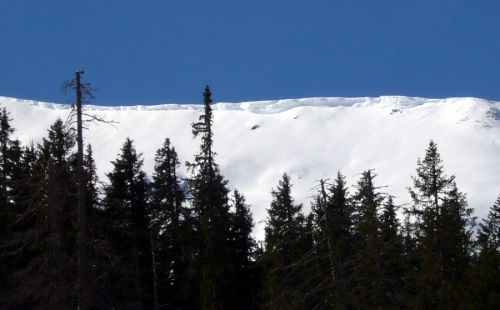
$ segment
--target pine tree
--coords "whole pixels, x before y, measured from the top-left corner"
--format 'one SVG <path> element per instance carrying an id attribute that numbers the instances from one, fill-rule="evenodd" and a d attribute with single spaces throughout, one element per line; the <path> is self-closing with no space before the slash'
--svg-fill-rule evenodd
<path id="1" fill-rule="evenodd" d="M 215 153 L 213 149 L 213 133 L 212 129 L 213 117 L 211 105 L 212 102 L 210 88 L 206 86 L 204 94 L 204 112 L 200 117 L 198 122 L 192 124 L 194 137 L 201 137 L 200 151 L 195 157 L 194 163 L 187 163 L 193 174 L 189 182 L 192 197 L 191 201 L 196 221 L 196 230 L 198 234 L 197 248 L 198 256 L 197 268 L 200 273 L 200 309 L 212 309 L 233 308 L 227 304 L 233 291 L 230 285 L 232 274 L 231 266 L 227 266 L 225 257 L 230 257 L 229 248 L 229 239 L 230 219 L 227 183 L 219 172 L 218 167 L 214 159 Z"/>
<path id="2" fill-rule="evenodd" d="M 114 167 L 112 172 L 107 175 L 110 183 L 105 189 L 105 208 L 108 226 L 107 236 L 111 247 L 112 262 L 110 280 L 110 287 L 116 307 L 125 308 L 151 309 L 153 305 L 153 283 L 151 250 L 147 204 L 148 194 L 148 187 L 145 174 L 142 170 L 143 161 L 133 146 L 133 141 L 127 138 L 122 147 L 120 156 L 112 163 Z"/>
<path id="3" fill-rule="evenodd" d="M 459 192 L 454 181 L 454 176 L 448 177 L 444 174 L 442 162 L 435 143 L 431 140 L 423 162 L 419 159 L 417 163 L 417 176 L 413 178 L 413 187 L 409 190 L 414 203 L 410 212 L 414 217 L 417 224 L 417 254 L 419 268 L 415 276 L 417 289 L 416 307 L 425 308 L 456 308 L 462 306 L 465 293 L 461 293 L 465 288 L 464 274 L 470 262 L 471 240 L 471 228 L 473 224 L 472 209 L 468 208 L 465 195 Z"/>

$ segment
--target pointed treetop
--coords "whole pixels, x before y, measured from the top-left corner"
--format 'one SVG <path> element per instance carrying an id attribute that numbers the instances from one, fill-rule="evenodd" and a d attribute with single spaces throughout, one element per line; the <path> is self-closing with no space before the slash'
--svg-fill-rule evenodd
<path id="1" fill-rule="evenodd" d="M 205 88 L 203 95 L 204 99 L 204 104 L 207 105 L 211 104 L 212 103 L 210 87 L 207 85 Z"/>

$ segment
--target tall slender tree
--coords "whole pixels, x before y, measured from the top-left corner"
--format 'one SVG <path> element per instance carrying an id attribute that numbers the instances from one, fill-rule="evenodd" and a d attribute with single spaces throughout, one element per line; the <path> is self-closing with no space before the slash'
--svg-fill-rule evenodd
<path id="1" fill-rule="evenodd" d="M 16 215 L 16 209 L 18 181 L 24 176 L 19 174 L 20 170 L 16 166 L 21 159 L 22 153 L 20 142 L 16 140 L 12 140 L 11 136 L 14 131 L 10 123 L 11 121 L 9 114 L 4 107 L 0 112 L 0 308 L 7 302 L 8 296 L 8 291 L 12 290 L 15 280 L 12 276 L 12 269 L 15 268 L 15 261 L 8 254 L 8 250 L 10 241 L 13 237 L 13 225 Z"/>
<path id="2" fill-rule="evenodd" d="M 379 229 L 380 225 L 378 214 L 383 198 L 373 183 L 374 175 L 370 169 L 362 173 L 362 176 L 357 185 L 357 190 L 354 197 L 356 211 L 355 226 L 355 244 L 353 260 L 352 275 L 350 279 L 351 300 L 355 308 L 383 308 L 382 275 L 383 277 L 381 250 L 382 242 Z"/>
<path id="3" fill-rule="evenodd" d="M 382 303 L 385 308 L 404 308 L 407 303 L 406 296 L 406 286 L 409 281 L 409 266 L 405 257 L 403 237 L 399 221 L 397 217 L 396 210 L 392 196 L 389 196 L 383 205 L 383 209 L 380 218 L 380 235 L 382 244 L 380 249 L 382 274 Z"/>
<path id="4" fill-rule="evenodd" d="M 458 191 L 453 176 L 449 177 L 445 175 L 441 158 L 435 143 L 431 140 L 424 159 L 417 162 L 417 174 L 413 179 L 413 187 L 409 190 L 414 203 L 410 212 L 414 217 L 417 224 L 417 253 L 419 268 L 415 275 L 417 290 L 416 306 L 422 308 L 456 308 L 463 305 L 465 294 L 459 293 L 465 290 L 465 271 L 470 264 L 472 244 L 471 237 L 474 220 L 472 216 L 472 209 L 468 208 L 465 195 Z"/>
<path id="5" fill-rule="evenodd" d="M 85 202 L 85 198 L 84 165 L 83 134 L 82 105 L 84 90 L 81 81 L 81 75 L 83 71 L 77 70 L 75 74 L 76 101 L 77 121 L 77 176 L 78 214 L 78 297 L 78 302 L 79 310 L 84 310 L 88 309 L 88 302 L 89 298 L 88 293 L 88 253 L 87 218 L 87 206 Z"/>
<path id="6" fill-rule="evenodd" d="M 278 185 L 277 189 L 272 191 L 273 200 L 268 211 L 268 216 L 265 229 L 264 284 L 264 291 L 266 303 L 265 307 L 269 309 L 299 309 L 304 307 L 303 291 L 298 288 L 302 282 L 306 264 L 301 263 L 306 253 L 301 243 L 304 231 L 305 218 L 301 212 L 301 205 L 295 204 L 291 194 L 291 185 L 289 176 L 284 174 Z"/>
<path id="7" fill-rule="evenodd" d="M 151 250 L 147 204 L 148 194 L 148 185 L 146 181 L 146 176 L 142 169 L 143 161 L 134 148 L 132 140 L 127 138 L 122 147 L 120 156 L 113 163 L 113 171 L 107 174 L 110 183 L 105 189 L 105 205 L 108 221 L 108 239 L 113 253 L 112 260 L 110 285 L 114 299 L 115 307 L 126 308 L 153 309 L 153 283 Z"/>
<path id="8" fill-rule="evenodd" d="M 93 90 L 89 83 L 82 83 L 81 79 L 84 72 L 83 70 L 76 70 L 74 78 L 64 83 L 63 88 L 65 92 L 70 89 L 75 91 L 74 104 L 69 116 L 70 123 L 76 125 L 76 142 L 77 146 L 76 159 L 76 165 L 77 203 L 78 208 L 77 217 L 77 226 L 78 230 L 77 241 L 77 280 L 78 306 L 80 310 L 85 310 L 89 308 L 89 268 L 88 253 L 89 249 L 88 234 L 88 225 L 87 216 L 88 210 L 85 197 L 86 189 L 85 191 L 84 152 L 83 134 L 84 124 L 84 109 L 83 104 L 94 98 L 93 94 Z M 85 115 L 90 118 L 86 121 L 103 121 L 99 118 L 92 115 Z"/>
<path id="9" fill-rule="evenodd" d="M 12 142 L 11 136 L 14 131 L 10 123 L 11 121 L 9 114 L 4 107 L 0 112 L 0 203 L 4 208 L 8 208 L 9 202 L 9 193 L 8 195 L 9 187 L 9 176 L 12 165 L 11 166 L 10 149 Z"/>
<path id="10" fill-rule="evenodd" d="M 496 309 L 500 307 L 500 214 L 500 194 L 492 207 L 491 207 L 487 216 L 479 225 L 477 243 L 477 256 L 474 262 L 474 266 L 469 270 L 469 278 L 471 290 L 470 302 L 467 306 L 471 308 L 482 309 Z"/>
<path id="11" fill-rule="evenodd" d="M 316 203 L 312 205 L 312 211 L 316 228 L 316 248 L 318 259 L 321 263 L 320 274 L 321 281 L 327 284 L 323 295 L 323 299 L 327 305 L 336 309 L 346 309 L 348 306 L 348 280 L 351 268 L 351 260 L 353 237 L 353 209 L 346 186 L 345 178 L 339 171 L 333 183 L 329 186 L 322 182 Z M 323 271 L 329 269 L 329 274 Z"/>
<path id="12" fill-rule="evenodd" d="M 227 303 L 230 299 L 228 295 L 232 294 L 232 289 L 229 284 L 232 277 L 231 267 L 227 265 L 225 259 L 230 256 L 229 237 L 230 221 L 227 182 L 220 173 L 214 159 L 212 126 L 213 122 L 213 115 L 211 105 L 212 101 L 210 89 L 207 85 L 204 92 L 204 113 L 200 116 L 199 121 L 192 124 L 193 135 L 201 138 L 200 152 L 196 155 L 193 163 L 187 163 L 192 172 L 192 176 L 190 180 L 190 190 L 192 197 L 191 202 L 196 219 L 196 228 L 199 237 L 198 248 L 198 261 L 201 278 L 200 291 L 200 309 L 213 309 L 232 308 Z"/>
<path id="13" fill-rule="evenodd" d="M 186 271 L 188 263 L 183 255 L 183 238 L 191 232 L 187 226 L 184 216 L 187 212 L 182 204 L 185 198 L 185 194 L 181 188 L 177 174 L 179 162 L 175 149 L 167 138 L 160 149 L 156 152 L 152 186 L 151 209 L 151 230 L 152 252 L 154 263 L 153 267 L 154 275 L 155 309 L 162 305 L 172 308 L 186 308 L 190 298 L 182 293 L 183 286 L 188 285 L 186 281 L 187 277 Z"/>
<path id="14" fill-rule="evenodd" d="M 18 211 L 16 209 L 15 236 L 12 246 L 14 255 L 19 258 L 16 273 L 18 287 L 11 301 L 18 307 L 65 309 L 74 306 L 75 297 L 72 293 L 76 284 L 70 275 L 76 271 L 76 267 L 73 263 L 75 227 L 73 225 L 75 200 L 75 196 L 71 194 L 76 192 L 71 172 L 70 161 L 71 150 L 74 144 L 73 138 L 59 118 L 51 127 L 48 132 L 48 137 L 44 138 L 36 153 L 32 150 L 27 149 L 22 159 L 20 169 L 25 172 L 28 177 L 22 184 L 18 183 L 17 190 Z"/>
<path id="15" fill-rule="evenodd" d="M 234 211 L 231 215 L 230 228 L 231 264 L 233 267 L 233 281 L 232 285 L 234 291 L 232 304 L 235 309 L 255 309 L 258 282 L 255 276 L 256 270 L 254 252 L 255 254 L 256 243 L 251 234 L 253 226 L 253 221 L 249 206 L 246 204 L 245 197 L 236 190 L 233 193 L 233 205 Z"/>

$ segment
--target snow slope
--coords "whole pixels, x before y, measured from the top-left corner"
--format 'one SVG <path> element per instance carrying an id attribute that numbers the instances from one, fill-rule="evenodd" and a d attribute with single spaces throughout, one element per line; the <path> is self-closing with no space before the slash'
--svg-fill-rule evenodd
<path id="1" fill-rule="evenodd" d="M 500 192 L 500 103 L 474 98 L 431 99 L 390 96 L 375 98 L 314 98 L 215 104 L 215 148 L 222 173 L 230 182 L 230 186 L 238 188 L 246 197 L 252 208 L 256 222 L 256 236 L 262 238 L 266 209 L 271 201 L 270 189 L 276 186 L 283 172 L 289 173 L 294 184 L 293 195 L 308 211 L 310 198 L 314 193 L 314 187 L 320 178 L 333 178 L 340 169 L 350 184 L 355 184 L 363 170 L 374 168 L 378 176 L 375 183 L 388 186 L 383 190 L 395 195 L 398 203 L 408 203 L 410 198 L 406 188 L 411 185 L 410 175 L 414 174 L 418 157 L 423 157 L 430 138 L 437 142 L 447 173 L 456 175 L 459 189 L 467 193 L 470 205 L 476 209 L 476 215 L 483 217 Z M 118 122 L 114 127 L 109 125 L 91 125 L 85 136 L 85 143 L 92 143 L 101 181 L 106 181 L 105 173 L 109 172 L 126 136 L 133 138 L 138 151 L 144 154 L 146 172 L 151 173 L 155 151 L 167 136 L 171 139 L 178 152 L 182 162 L 193 159 L 193 154 L 198 151 L 199 141 L 192 139 L 190 124 L 201 114 L 201 105 L 162 104 L 164 105 L 113 107 L 87 106 L 86 111 L 108 120 Z M 24 143 L 39 142 L 56 118 L 66 119 L 71 107 L 64 105 L 0 97 L 0 106 L 6 107 L 11 114 L 17 137 Z"/>

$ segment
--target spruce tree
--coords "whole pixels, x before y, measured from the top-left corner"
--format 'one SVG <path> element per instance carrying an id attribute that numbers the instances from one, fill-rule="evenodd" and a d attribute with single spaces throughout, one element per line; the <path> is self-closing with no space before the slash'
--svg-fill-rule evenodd
<path id="1" fill-rule="evenodd" d="M 253 221 L 249 206 L 245 203 L 245 197 L 236 190 L 233 193 L 233 213 L 231 213 L 230 229 L 231 263 L 233 266 L 233 281 L 232 285 L 234 293 L 231 297 L 233 300 L 232 305 L 237 309 L 255 309 L 257 290 L 256 291 L 257 284 L 255 259 L 254 255 L 256 246 L 256 242 L 251 236 L 253 225 Z"/>
<path id="2" fill-rule="evenodd" d="M 316 248 L 318 259 L 320 266 L 319 277 L 325 285 L 325 291 L 321 293 L 325 304 L 336 309 L 344 309 L 348 307 L 348 279 L 350 274 L 353 237 L 353 209 L 346 186 L 345 178 L 339 171 L 333 183 L 328 188 L 323 180 L 316 201 L 312 206 L 312 213 L 314 217 Z"/>
<path id="3" fill-rule="evenodd" d="M 345 177 L 339 172 L 330 190 L 330 194 L 331 198 L 329 203 L 332 227 L 331 231 L 333 243 L 333 259 L 335 274 L 335 281 L 333 289 L 334 303 L 335 307 L 341 309 L 347 307 L 347 281 L 350 275 L 352 250 L 353 232 L 353 209 L 346 186 Z"/>
<path id="4" fill-rule="evenodd" d="M 14 280 L 12 276 L 12 269 L 15 268 L 15 261 L 8 254 L 9 243 L 13 237 L 13 222 L 15 221 L 16 205 L 16 197 L 17 179 L 20 178 L 18 166 L 22 153 L 19 141 L 11 139 L 11 135 L 14 131 L 10 124 L 11 120 L 7 111 L 4 107 L 0 112 L 0 308 L 8 302 L 8 291 L 13 290 Z"/>
<path id="5" fill-rule="evenodd" d="M 500 214 L 500 194 L 495 203 L 490 209 L 486 219 L 479 224 L 477 243 L 477 249 L 478 253 L 473 266 L 469 273 L 469 278 L 471 289 L 471 295 L 469 307 L 479 309 L 496 309 L 500 307 Z"/>
<path id="6" fill-rule="evenodd" d="M 478 244 L 481 251 L 493 251 L 500 252 L 500 194 L 495 203 L 490 209 L 486 219 L 479 225 L 478 238 Z"/>
<path id="7" fill-rule="evenodd" d="M 120 156 L 113 163 L 113 171 L 107 174 L 110 183 L 105 189 L 105 209 L 107 220 L 107 238 L 112 250 L 111 261 L 110 289 L 113 297 L 114 307 L 125 308 L 151 309 L 153 305 L 153 287 L 152 262 L 147 203 L 148 195 L 148 185 L 146 181 L 146 176 L 142 169 L 143 161 L 134 148 L 132 140 L 127 138 L 122 147 Z"/>
<path id="8" fill-rule="evenodd" d="M 36 157 L 36 152 L 33 145 L 29 147 L 24 147 L 19 150 L 19 154 L 14 157 L 17 164 L 15 165 L 10 182 L 12 198 L 13 214 L 7 228 L 9 233 L 6 239 L 2 239 L 1 244 L 1 254 L 3 262 L 1 266 L 6 269 L 4 275 L 10 275 L 3 278 L 3 294 L 0 294 L 0 308 L 21 308 L 30 306 L 30 302 L 23 298 L 27 295 L 19 295 L 21 288 L 20 273 L 32 259 L 30 250 L 26 249 L 23 245 L 24 233 L 32 228 L 33 221 L 25 220 L 27 211 L 32 205 L 31 197 L 33 192 L 34 185 L 32 181 Z"/>
<path id="9" fill-rule="evenodd" d="M 229 246 L 230 217 L 229 208 L 227 182 L 220 173 L 214 158 L 215 154 L 213 150 L 213 133 L 212 128 L 213 120 L 211 92 L 207 85 L 204 92 L 204 113 L 200 116 L 199 121 L 192 124 L 192 130 L 194 137 L 201 137 L 200 152 L 196 155 L 193 163 L 187 163 L 192 172 L 192 176 L 190 180 L 191 203 L 196 221 L 196 229 L 198 233 L 198 260 L 197 264 L 200 275 L 200 309 L 213 309 L 232 308 L 228 303 L 233 289 L 230 285 L 232 277 L 232 266 L 227 265 L 226 258 L 230 257 Z"/>
<path id="10" fill-rule="evenodd" d="M 26 149 L 21 159 L 19 174 L 24 173 L 26 178 L 23 183 L 17 181 L 17 204 L 15 228 L 15 237 L 12 242 L 13 254 L 18 258 L 16 274 L 18 286 L 12 300 L 16 307 L 64 309 L 75 306 L 75 297 L 74 290 L 76 283 L 71 276 L 77 269 L 73 259 L 74 255 L 75 233 L 74 221 L 75 217 L 75 189 L 70 163 L 71 150 L 74 144 L 74 140 L 59 118 L 51 127 L 48 132 L 48 138 L 44 138 L 36 153 L 33 149 Z"/>
<path id="11" fill-rule="evenodd" d="M 458 191 L 453 176 L 449 177 L 445 175 L 441 158 L 435 143 L 431 140 L 423 160 L 418 159 L 416 171 L 417 175 L 413 178 L 413 187 L 409 190 L 414 203 L 410 212 L 414 217 L 417 227 L 417 246 L 416 253 L 418 261 L 418 270 L 415 275 L 416 293 L 415 307 L 423 308 L 456 308 L 463 305 L 465 294 L 461 293 L 465 288 L 465 272 L 470 263 L 471 239 L 471 228 L 473 224 L 472 209 L 468 208 L 465 195 Z"/>
<path id="12" fill-rule="evenodd" d="M 373 183 L 374 176 L 371 169 L 362 173 L 362 176 L 357 185 L 357 190 L 354 196 L 354 201 L 356 210 L 355 229 L 355 244 L 354 253 L 352 264 L 352 274 L 350 278 L 350 289 L 351 301 L 355 308 L 363 309 L 368 308 L 383 308 L 383 302 L 382 277 L 383 275 L 381 251 L 382 241 L 380 234 L 380 224 L 378 213 L 382 203 L 383 198 Z"/>
<path id="13" fill-rule="evenodd" d="M 161 148 L 156 151 L 155 164 L 153 176 L 151 203 L 151 234 L 154 265 L 153 267 L 155 279 L 155 291 L 156 307 L 161 305 L 173 308 L 186 308 L 189 304 L 189 296 L 183 294 L 183 287 L 189 286 L 187 270 L 189 263 L 183 253 L 183 246 L 190 246 L 185 244 L 183 238 L 192 233 L 191 227 L 186 226 L 185 215 L 187 211 L 182 204 L 185 198 L 178 179 L 177 172 L 179 162 L 175 148 L 171 145 L 170 140 L 166 139 Z"/>
<path id="14" fill-rule="evenodd" d="M 9 114 L 4 107 L 0 112 L 0 203 L 3 208 L 9 208 L 9 179 L 10 169 L 12 169 L 12 162 L 10 154 L 9 155 L 12 142 L 11 136 L 14 131 L 10 124 L 11 120 L 9 117 Z"/>
<path id="15" fill-rule="evenodd" d="M 305 266 L 301 263 L 306 251 L 301 244 L 304 230 L 305 218 L 301 212 L 301 205 L 296 205 L 291 195 L 291 185 L 289 176 L 285 173 L 280 181 L 276 190 L 272 190 L 273 199 L 268 210 L 268 216 L 265 229 L 264 281 L 264 291 L 266 303 L 265 307 L 271 309 L 299 309 L 303 307 L 303 292 L 297 288 L 302 283 Z"/>
<path id="16" fill-rule="evenodd" d="M 107 224 L 106 213 L 101 204 L 100 197 L 100 189 L 99 180 L 97 176 L 96 166 L 91 145 L 88 145 L 83 159 L 83 178 L 85 186 L 85 203 L 87 212 L 88 246 L 89 275 L 87 305 L 93 309 L 104 309 L 112 307 L 112 298 L 109 286 L 109 276 L 111 249 L 108 243 L 106 234 Z"/>
<path id="17" fill-rule="evenodd" d="M 407 304 L 405 288 L 409 279 L 409 267 L 405 255 L 403 237 L 398 219 L 396 213 L 396 207 L 394 204 L 392 196 L 389 196 L 387 200 L 383 205 L 383 209 L 380 218 L 380 235 L 382 243 L 381 248 L 382 286 L 383 293 L 382 298 L 382 303 L 384 308 L 403 308 Z"/>

